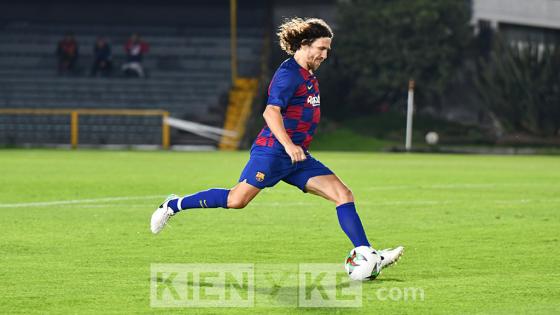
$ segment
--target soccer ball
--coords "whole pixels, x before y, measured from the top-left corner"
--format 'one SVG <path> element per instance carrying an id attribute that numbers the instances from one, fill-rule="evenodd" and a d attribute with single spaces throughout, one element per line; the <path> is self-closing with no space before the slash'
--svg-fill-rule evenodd
<path id="1" fill-rule="evenodd" d="M 430 131 L 425 135 L 425 139 L 428 144 L 431 145 L 435 145 L 437 144 L 439 140 L 439 136 L 438 133 L 434 132 L 435 131 Z"/>
<path id="2" fill-rule="evenodd" d="M 373 280 L 380 274 L 381 268 L 381 258 L 373 248 L 366 246 L 360 246 L 351 250 L 345 261 L 345 268 L 347 273 L 351 279 L 360 281 L 367 280 Z"/>

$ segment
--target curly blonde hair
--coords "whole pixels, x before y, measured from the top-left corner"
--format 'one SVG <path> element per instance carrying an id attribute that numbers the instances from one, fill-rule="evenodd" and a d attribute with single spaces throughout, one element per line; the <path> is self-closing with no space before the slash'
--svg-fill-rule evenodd
<path id="1" fill-rule="evenodd" d="M 330 27 L 324 20 L 317 18 L 306 18 L 305 20 L 301 18 L 296 17 L 291 19 L 287 19 L 279 26 L 277 36 L 278 34 L 280 46 L 287 54 L 292 55 L 303 45 L 309 45 L 319 38 L 325 37 L 332 38 L 334 35 Z"/>

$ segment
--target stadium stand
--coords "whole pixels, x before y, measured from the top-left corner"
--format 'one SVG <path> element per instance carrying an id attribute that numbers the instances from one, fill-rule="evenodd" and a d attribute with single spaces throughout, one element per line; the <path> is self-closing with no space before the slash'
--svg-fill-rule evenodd
<path id="1" fill-rule="evenodd" d="M 222 127 L 228 101 L 228 92 L 231 86 L 229 29 L 225 27 L 148 26 L 69 24 L 36 22 L 32 23 L 12 22 L 4 25 L 0 30 L 0 108 L 48 108 L 81 109 L 88 108 L 111 109 L 159 109 L 168 111 L 174 117 Z M 80 118 L 80 143 L 95 144 L 157 144 L 161 136 L 161 120 L 156 117 L 135 117 L 92 116 Z M 68 143 L 69 116 L 0 116 L 0 144 L 47 143 Z M 238 30 L 238 69 L 240 76 L 254 77 L 258 76 L 263 43 L 263 28 L 256 26 L 240 26 Z M 150 50 L 143 62 L 148 74 L 147 78 L 126 78 L 121 75 L 120 67 L 125 57 L 123 45 L 132 32 L 138 32 L 150 45 Z M 70 76 L 57 75 L 56 43 L 68 30 L 74 33 L 79 45 L 78 73 Z M 114 68 L 114 77 L 90 77 L 89 73 L 93 60 L 93 44 L 99 34 L 108 39 L 112 47 Z M 217 144 L 209 140 L 175 130 L 172 137 L 174 144 Z"/>

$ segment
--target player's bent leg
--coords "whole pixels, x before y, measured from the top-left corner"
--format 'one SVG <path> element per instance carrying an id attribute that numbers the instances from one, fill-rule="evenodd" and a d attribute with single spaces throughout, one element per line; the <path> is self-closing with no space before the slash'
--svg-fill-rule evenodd
<path id="1" fill-rule="evenodd" d="M 370 245 L 355 207 L 354 202 L 354 198 L 350 189 L 335 175 L 325 175 L 310 178 L 305 187 L 308 192 L 321 196 L 328 200 L 333 201 L 337 206 L 337 214 L 340 225 L 343 230 L 352 242 L 355 247 L 362 246 L 370 246 Z M 394 249 L 385 249 L 378 252 L 381 258 L 380 270 L 388 267 L 397 263 L 404 251 L 404 246 L 399 246 Z"/>
<path id="2" fill-rule="evenodd" d="M 243 182 L 237 185 L 230 190 L 217 188 L 210 189 L 182 197 L 171 195 L 155 210 L 152 216 L 150 225 L 152 233 L 157 234 L 164 228 L 170 218 L 178 212 L 182 210 L 197 208 L 243 208 L 257 195 L 260 189 Z"/>
<path id="3" fill-rule="evenodd" d="M 165 226 L 170 218 L 178 212 L 182 210 L 194 208 L 215 208 L 219 207 L 226 208 L 236 208 L 234 209 L 244 208 L 260 191 L 260 189 L 244 182 L 240 182 L 230 190 L 213 188 L 190 195 L 181 198 L 175 195 L 169 195 L 166 199 L 154 212 L 151 219 L 151 231 L 155 234 L 159 233 Z"/>
<path id="4" fill-rule="evenodd" d="M 340 178 L 333 174 L 327 175 L 317 176 L 310 178 L 305 186 L 306 191 L 313 194 L 320 196 L 335 203 L 336 207 L 337 206 L 350 202 L 354 202 L 354 198 L 352 193 L 350 189 L 340 180 Z"/>
<path id="5" fill-rule="evenodd" d="M 370 245 L 355 207 L 353 193 L 336 175 L 332 174 L 313 177 L 309 179 L 305 187 L 308 192 L 321 196 L 329 200 L 334 202 L 336 206 L 339 223 L 342 229 L 354 245 L 355 247 L 364 246 L 370 246 Z"/>
<path id="6" fill-rule="evenodd" d="M 196 193 L 182 197 L 177 197 L 173 199 L 168 202 L 168 207 L 173 210 L 174 213 L 184 210 L 198 208 L 227 208 L 227 201 L 230 190 L 221 188 L 211 188 L 211 189 L 200 191 Z"/>
<path id="7" fill-rule="evenodd" d="M 245 182 L 240 182 L 230 190 L 227 200 L 227 207 L 229 208 L 240 209 L 245 207 L 245 206 L 262 190 Z"/>

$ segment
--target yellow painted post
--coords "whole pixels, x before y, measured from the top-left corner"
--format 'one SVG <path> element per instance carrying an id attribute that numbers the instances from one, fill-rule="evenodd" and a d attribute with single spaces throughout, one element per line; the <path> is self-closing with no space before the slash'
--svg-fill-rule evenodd
<path id="1" fill-rule="evenodd" d="M 234 85 L 237 77 L 237 0 L 230 0 L 230 34 L 231 38 L 230 42 L 231 46 L 231 69 L 232 85 Z"/>
<path id="2" fill-rule="evenodd" d="M 71 114 L 71 145 L 72 149 L 77 149 L 78 143 L 78 121 L 79 117 L 77 111 L 72 111 Z"/>
<path id="3" fill-rule="evenodd" d="M 165 150 L 169 149 L 170 141 L 170 128 L 168 122 L 167 124 L 167 119 L 169 116 L 169 112 L 165 111 L 162 115 L 162 146 Z"/>

